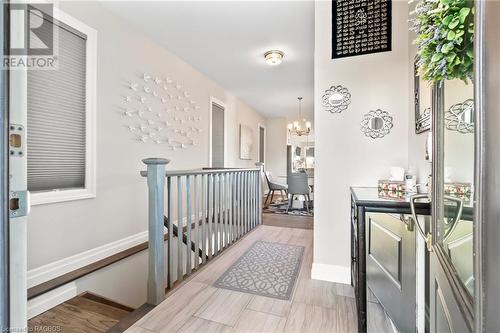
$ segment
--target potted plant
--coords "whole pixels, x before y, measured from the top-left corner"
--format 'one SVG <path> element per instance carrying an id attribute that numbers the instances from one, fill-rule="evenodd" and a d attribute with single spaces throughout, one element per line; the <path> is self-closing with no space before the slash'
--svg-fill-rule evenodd
<path id="1" fill-rule="evenodd" d="M 415 6 L 414 17 L 411 21 L 413 23 L 411 28 L 417 35 L 415 42 L 418 48 L 418 60 L 417 65 L 420 75 L 424 80 L 441 83 L 445 80 L 460 79 L 467 83 L 473 76 L 474 53 L 473 49 L 474 31 L 474 0 L 422 0 Z"/>

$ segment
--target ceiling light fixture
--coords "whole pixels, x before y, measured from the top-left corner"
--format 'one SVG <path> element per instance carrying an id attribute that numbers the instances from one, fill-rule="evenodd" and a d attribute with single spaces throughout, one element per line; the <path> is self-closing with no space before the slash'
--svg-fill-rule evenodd
<path id="1" fill-rule="evenodd" d="M 276 50 L 272 50 L 265 52 L 264 56 L 267 64 L 273 66 L 281 64 L 284 56 L 284 54 L 282 51 Z"/>
<path id="2" fill-rule="evenodd" d="M 294 121 L 293 122 L 288 124 L 287 128 L 290 135 L 300 136 L 309 135 L 312 129 L 312 125 L 310 121 L 308 121 L 304 118 L 302 118 L 301 111 L 301 107 L 302 97 L 298 97 L 299 105 L 299 116 L 298 120 Z"/>

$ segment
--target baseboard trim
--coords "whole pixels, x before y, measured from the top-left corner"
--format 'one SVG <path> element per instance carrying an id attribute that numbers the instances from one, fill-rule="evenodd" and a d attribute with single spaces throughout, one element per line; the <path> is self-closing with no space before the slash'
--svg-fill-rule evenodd
<path id="1" fill-rule="evenodd" d="M 40 296 L 34 298 L 28 301 L 28 320 L 60 304 L 72 298 L 77 296 L 77 291 L 76 284 L 72 282 L 50 291 Z"/>
<path id="2" fill-rule="evenodd" d="M 83 252 L 74 256 L 69 257 L 32 270 L 28 271 L 28 299 L 34 298 L 68 283 L 136 254 L 148 248 L 148 232 L 144 231 L 135 235 Z M 187 226 L 183 226 L 183 233 L 187 231 Z M 167 232 L 164 236 L 164 241 L 168 240 Z M 195 223 L 192 223 L 191 228 L 194 228 Z"/>
<path id="3" fill-rule="evenodd" d="M 83 267 L 131 248 L 147 241 L 148 236 L 148 232 L 144 231 L 134 235 L 106 244 L 80 253 L 51 263 L 28 271 L 27 276 L 28 288 L 39 285 L 55 278 Z"/>
<path id="4" fill-rule="evenodd" d="M 31 288 L 38 285 L 66 274 L 104 259 L 115 255 L 134 247 L 148 242 L 148 231 L 144 231 L 103 245 L 51 263 L 28 271 L 27 276 L 27 287 Z M 187 217 L 183 217 L 183 225 L 187 224 Z M 195 214 L 192 215 L 192 220 L 195 220 Z M 176 219 L 173 224 L 178 224 Z M 184 226 L 184 232 L 187 228 Z"/>
<path id="5" fill-rule="evenodd" d="M 332 282 L 346 284 L 351 284 L 351 277 L 350 268 L 344 266 L 323 264 L 319 263 L 313 263 L 311 271 L 311 278 L 315 280 L 319 280 Z"/>

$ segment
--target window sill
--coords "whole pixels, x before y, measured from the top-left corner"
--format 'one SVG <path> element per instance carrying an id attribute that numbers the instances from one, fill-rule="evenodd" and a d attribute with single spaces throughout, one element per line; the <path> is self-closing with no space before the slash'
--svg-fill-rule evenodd
<path id="1" fill-rule="evenodd" d="M 30 193 L 30 204 L 31 206 L 48 204 L 79 200 L 95 198 L 96 196 L 96 192 L 89 189 L 73 189 L 71 190 L 50 191 L 44 192 L 36 192 Z"/>

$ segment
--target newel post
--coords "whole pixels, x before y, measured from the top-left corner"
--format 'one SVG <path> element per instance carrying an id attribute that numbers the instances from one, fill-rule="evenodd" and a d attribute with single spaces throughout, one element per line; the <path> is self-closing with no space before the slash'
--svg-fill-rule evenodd
<path id="1" fill-rule="evenodd" d="M 264 190 L 263 189 L 263 185 L 264 167 L 264 163 L 262 162 L 256 162 L 255 164 L 260 170 L 258 180 L 257 190 L 258 196 L 258 224 L 262 224 L 263 220 L 263 194 Z"/>
<path id="2" fill-rule="evenodd" d="M 148 274 L 147 297 L 147 304 L 157 305 L 165 299 L 165 275 L 164 252 L 164 204 L 165 182 L 165 166 L 171 161 L 161 158 L 148 158 L 143 160 L 147 167 L 148 203 L 149 208 L 148 229 L 149 233 L 148 244 Z"/>

